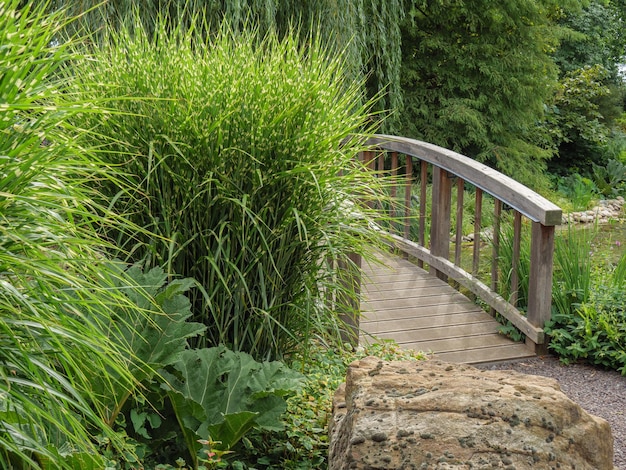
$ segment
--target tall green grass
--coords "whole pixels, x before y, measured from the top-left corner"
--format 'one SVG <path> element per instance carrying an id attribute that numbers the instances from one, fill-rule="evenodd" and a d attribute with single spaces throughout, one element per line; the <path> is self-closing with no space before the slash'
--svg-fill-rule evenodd
<path id="1" fill-rule="evenodd" d="M 576 305 L 587 301 L 591 292 L 592 274 L 592 249 L 591 242 L 595 233 L 593 230 L 587 230 L 577 229 L 569 226 L 565 232 L 561 232 L 555 239 L 555 250 L 554 257 L 555 265 L 553 295 L 553 303 L 558 313 L 567 315 L 572 314 Z"/>
<path id="2" fill-rule="evenodd" d="M 101 240 L 94 231 L 94 226 L 121 225 L 124 220 L 108 218 L 106 208 L 96 206 L 97 195 L 91 188 L 91 182 L 114 177 L 77 144 L 69 119 L 73 114 L 95 112 L 90 104 L 62 100 L 67 84 L 60 78 L 59 69 L 73 58 L 66 44 L 54 44 L 60 25 L 58 15 L 49 16 L 16 0 L 0 2 L 0 213 L 0 468 L 36 468 L 45 463 L 50 468 L 74 468 L 81 459 L 84 464 L 98 458 L 98 447 L 95 436 L 100 435 L 113 444 L 117 440 L 107 424 L 110 412 L 108 399 L 133 388 L 134 380 L 127 368 L 128 356 L 123 347 L 111 344 L 102 328 L 112 308 L 129 306 L 126 296 L 113 287 Z M 92 387 L 94 377 L 102 378 L 102 387 L 97 394 Z M 67 454 L 79 455 L 73 464 Z M 115 373 L 116 383 L 105 379 Z"/>
<path id="3" fill-rule="evenodd" d="M 75 123 L 89 129 L 87 145 L 100 145 L 100 157 L 123 170 L 133 191 L 110 185 L 104 187 L 113 209 L 158 236 L 149 238 L 122 230 L 105 232 L 135 261 L 165 266 L 169 274 L 195 278 L 200 283 L 194 299 L 195 319 L 208 325 L 207 345 L 222 343 L 264 359 L 280 357 L 297 348 L 312 335 L 325 336 L 328 330 L 340 327 L 332 307 L 322 298 L 345 298 L 346 284 L 333 268 L 338 260 L 350 264 L 349 253 L 366 253 L 374 236 L 366 203 L 377 191 L 378 182 L 354 160 L 361 147 L 359 139 L 347 138 L 368 129 L 368 110 L 362 105 L 361 84 L 346 82 L 340 58 L 331 58 L 315 40 L 301 47 L 291 34 L 280 40 L 272 34 L 261 38 L 254 32 L 234 33 L 226 26 L 208 42 L 192 29 L 169 31 L 161 21 L 151 37 L 138 25 L 114 33 L 70 72 L 76 75 L 76 92 L 84 101 L 106 102 L 111 111 L 104 119 L 85 114 Z"/>
<path id="4" fill-rule="evenodd" d="M 626 284 L 626 256 L 624 255 L 614 264 L 595 259 L 594 249 L 592 242 L 597 233 L 597 229 L 584 229 L 568 228 L 568 232 L 557 239 L 555 254 L 555 286 L 553 292 L 553 317 L 546 327 L 546 331 L 551 337 L 550 348 L 559 355 L 563 363 L 583 359 L 602 366 L 613 368 L 626 375 L 626 303 L 624 295 Z"/>

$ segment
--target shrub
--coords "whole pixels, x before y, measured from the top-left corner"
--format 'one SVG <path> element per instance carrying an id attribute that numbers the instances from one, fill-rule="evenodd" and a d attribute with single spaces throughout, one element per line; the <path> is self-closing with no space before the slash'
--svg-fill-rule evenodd
<path id="1" fill-rule="evenodd" d="M 132 260 L 165 267 L 168 272 L 198 279 L 200 289 L 192 294 L 196 320 L 208 325 L 207 345 L 225 344 L 234 349 L 247 351 L 259 358 L 279 357 L 305 343 L 312 334 L 325 335 L 329 329 L 337 329 L 336 315 L 321 297 L 334 298 L 346 285 L 333 272 L 328 260 L 348 262 L 348 253 L 365 251 L 373 239 L 364 203 L 376 189 L 375 179 L 354 161 L 360 142 L 346 137 L 363 130 L 368 120 L 365 108 L 361 105 L 361 86 L 344 81 L 340 59 L 330 59 L 315 41 L 300 48 L 290 34 L 281 40 L 272 34 L 260 40 L 253 32 L 232 33 L 226 26 L 208 42 L 190 30 L 168 31 L 162 23 L 151 38 L 139 26 L 113 34 L 71 71 L 77 75 L 76 93 L 87 101 L 106 102 L 111 111 L 103 120 L 84 113 L 76 123 L 91 130 L 89 145 L 100 144 L 102 158 L 122 169 L 135 190 L 127 192 L 116 186 L 105 186 L 112 208 L 158 236 L 147 237 L 121 230 L 106 232 L 120 247 L 132 253 Z"/>
<path id="2" fill-rule="evenodd" d="M 582 359 L 606 367 L 616 369 L 626 376 L 626 301 L 623 294 L 626 283 L 623 275 L 626 263 L 625 254 L 616 268 L 610 271 L 604 270 L 596 274 L 587 300 L 574 305 L 574 311 L 568 315 L 557 313 L 546 330 L 551 336 L 550 348 L 558 354 L 563 362 L 568 362 Z"/>
<path id="3" fill-rule="evenodd" d="M 621 259 L 614 265 L 608 264 L 596 266 L 592 265 L 591 241 L 597 232 L 591 230 L 569 228 L 567 234 L 556 238 L 554 285 L 553 292 L 553 316 L 546 326 L 546 332 L 550 337 L 550 348 L 565 362 L 586 359 L 593 363 L 616 369 L 626 374 L 626 358 L 624 351 L 626 336 L 626 305 L 624 301 L 623 291 L 626 280 L 626 255 L 622 255 Z"/>
<path id="4" fill-rule="evenodd" d="M 304 387 L 288 400 L 288 411 L 284 418 L 286 429 L 278 433 L 257 433 L 244 440 L 238 451 L 237 457 L 241 459 L 234 468 L 256 468 L 302 470 L 311 470 L 317 468 L 325 468 L 327 461 L 329 440 L 328 429 L 329 422 L 332 417 L 332 402 L 334 394 L 341 383 L 345 381 L 347 367 L 353 361 L 370 355 L 386 360 L 425 360 L 424 354 L 411 350 L 401 349 L 394 341 L 386 341 L 358 348 L 356 351 L 349 347 L 331 348 L 315 343 L 307 355 L 298 354 L 293 357 L 292 367 L 302 373 L 306 378 Z"/>

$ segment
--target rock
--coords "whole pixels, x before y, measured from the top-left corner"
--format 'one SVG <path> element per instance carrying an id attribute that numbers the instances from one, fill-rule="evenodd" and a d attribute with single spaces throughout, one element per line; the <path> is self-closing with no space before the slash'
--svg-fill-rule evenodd
<path id="1" fill-rule="evenodd" d="M 508 371 L 480 370 L 467 365 L 446 363 L 433 360 L 417 362 L 389 362 L 369 357 L 349 365 L 345 387 L 340 387 L 335 396 L 333 418 L 330 431 L 329 470 L 366 469 L 428 470 L 449 469 L 552 469 L 613 470 L 613 441 L 608 423 L 587 413 L 563 394 L 555 380 Z"/>
<path id="2" fill-rule="evenodd" d="M 624 217 L 624 213 L 623 209 L 624 203 L 624 199 L 622 196 L 612 200 L 600 200 L 597 206 L 588 211 L 574 212 L 567 214 L 563 214 L 562 221 L 563 225 L 571 222 L 584 224 L 591 223 L 597 223 L 602 224 L 610 222 L 612 220 L 617 220 Z"/>

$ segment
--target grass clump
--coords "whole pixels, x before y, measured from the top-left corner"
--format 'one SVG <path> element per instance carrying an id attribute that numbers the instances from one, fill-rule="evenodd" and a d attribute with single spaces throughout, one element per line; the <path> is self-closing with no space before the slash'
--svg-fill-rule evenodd
<path id="1" fill-rule="evenodd" d="M 224 344 L 263 359 L 278 358 L 307 342 L 310 336 L 339 328 L 333 307 L 321 298 L 339 299 L 346 286 L 333 270 L 338 260 L 348 262 L 349 252 L 366 252 L 373 239 L 365 203 L 376 190 L 376 180 L 354 160 L 360 146 L 358 139 L 347 139 L 368 127 L 367 107 L 362 105 L 361 84 L 346 83 L 340 58 L 330 58 L 315 40 L 301 47 L 291 34 L 280 40 L 273 34 L 260 38 L 253 32 L 233 33 L 226 25 L 208 41 L 191 29 L 168 31 L 163 21 L 149 37 L 139 24 L 111 34 L 90 56 L 73 67 L 77 93 L 83 100 L 106 104 L 110 111 L 103 119 L 84 114 L 76 124 L 92 131 L 87 136 L 90 145 L 99 144 L 101 157 L 125 173 L 132 192 L 111 184 L 103 185 L 113 209 L 157 236 L 142 236 L 122 230 L 106 230 L 106 236 L 131 255 L 131 260 L 165 267 L 169 274 L 196 278 L 199 288 L 193 293 L 194 319 L 207 325 L 206 345 Z"/>
<path id="2" fill-rule="evenodd" d="M 586 360 L 592 363 L 617 370 L 626 376 L 626 304 L 623 293 L 626 286 L 626 255 L 622 255 L 616 263 L 594 264 L 591 249 L 595 230 L 570 229 L 567 234 L 557 238 L 555 254 L 555 288 L 553 289 L 554 309 L 551 320 L 546 326 L 546 332 L 551 336 L 550 347 L 565 363 L 580 360 Z"/>
<path id="3" fill-rule="evenodd" d="M 87 149 L 76 141 L 77 130 L 69 124 L 73 115 L 95 112 L 87 103 L 63 100 L 67 88 L 59 73 L 63 66 L 76 58 L 69 50 L 69 43 L 58 44 L 54 41 L 60 30 L 59 15 L 48 16 L 42 10 L 15 0 L 0 2 L 0 69 L 0 221 L 0 468 L 104 468 L 96 436 L 113 447 L 121 443 L 109 425 L 111 398 L 130 392 L 136 383 L 128 367 L 129 352 L 125 345 L 111 343 L 104 328 L 114 308 L 122 310 L 133 308 L 126 296 L 115 286 L 120 268 L 104 257 L 105 244 L 93 227 L 126 224 L 95 203 L 101 197 L 94 191 L 93 182 L 114 178 Z M 104 378 L 97 391 L 93 386 L 94 378 Z"/>

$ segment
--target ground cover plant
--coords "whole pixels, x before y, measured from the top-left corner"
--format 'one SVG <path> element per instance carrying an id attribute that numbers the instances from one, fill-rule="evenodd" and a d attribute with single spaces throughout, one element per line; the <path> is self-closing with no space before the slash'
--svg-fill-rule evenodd
<path id="1" fill-rule="evenodd" d="M 284 415 L 285 427 L 283 431 L 276 433 L 253 433 L 242 441 L 238 449 L 240 462 L 232 462 L 233 468 L 251 468 L 303 470 L 325 468 L 327 461 L 329 440 L 328 429 L 329 422 L 332 418 L 332 400 L 335 392 L 341 383 L 345 381 L 347 367 L 353 361 L 369 356 L 379 357 L 383 360 L 403 360 L 410 361 L 425 360 L 426 356 L 420 352 L 400 348 L 394 341 L 380 341 L 357 348 L 347 345 L 337 348 L 331 348 L 319 343 L 313 343 L 310 350 L 306 354 L 298 353 L 292 357 L 291 367 L 303 374 L 305 378 L 302 388 L 287 400 L 288 412 Z"/>
<path id="2" fill-rule="evenodd" d="M 603 236 L 599 227 L 585 227 L 569 226 L 557 232 L 555 239 L 555 247 L 553 281 L 553 311 L 551 319 L 546 326 L 546 332 L 550 338 L 549 348 L 565 363 L 583 360 L 605 367 L 612 368 L 626 375 L 626 357 L 624 353 L 626 344 L 626 307 L 623 293 L 626 286 L 626 254 L 617 254 L 613 251 L 621 251 L 622 241 Z M 505 232 L 500 247 L 500 263 L 503 274 L 501 293 L 505 297 L 510 294 L 507 290 L 508 277 L 505 273 L 510 272 L 511 245 L 512 235 Z M 528 278 L 530 262 L 530 239 L 522 237 L 520 261 L 517 267 L 519 279 Z M 525 337 L 511 324 L 505 322 L 500 331 L 519 341 Z M 518 297 L 518 309 L 525 311 L 528 301 L 527 291 L 520 291 Z"/>
<path id="3" fill-rule="evenodd" d="M 341 298 L 336 292 L 349 292 L 332 268 L 338 262 L 350 263 L 348 254 L 368 252 L 373 243 L 366 203 L 380 184 L 355 161 L 360 141 L 346 137 L 367 131 L 369 119 L 359 83 L 346 82 L 340 58 L 330 58 L 315 40 L 302 47 L 289 34 L 282 40 L 271 34 L 261 39 L 253 32 L 234 33 L 226 26 L 208 41 L 191 29 L 167 30 L 165 22 L 157 24 L 154 35 L 148 36 L 138 22 L 111 34 L 72 70 L 76 94 L 83 100 L 103 103 L 110 111 L 103 119 L 84 114 L 74 123 L 92 131 L 85 135 L 88 145 L 100 145 L 100 157 L 121 169 L 134 192 L 112 185 L 103 186 L 114 210 L 156 235 L 145 236 L 123 230 L 105 233 L 130 255 L 130 259 L 149 267 L 162 265 L 168 274 L 196 278 L 199 288 L 191 292 L 195 320 L 209 327 L 198 345 L 228 345 L 231 349 L 247 351 L 259 359 L 280 358 L 315 335 L 338 329 L 336 308 L 320 298 Z"/>

